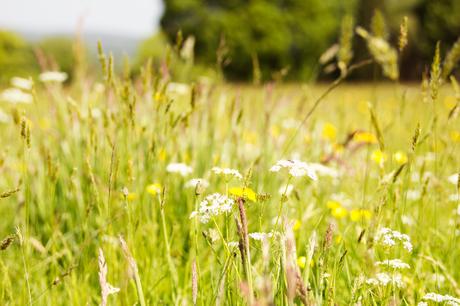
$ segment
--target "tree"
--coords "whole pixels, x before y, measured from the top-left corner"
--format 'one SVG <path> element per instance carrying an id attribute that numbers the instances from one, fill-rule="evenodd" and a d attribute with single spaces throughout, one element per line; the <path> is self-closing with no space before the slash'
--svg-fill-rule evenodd
<path id="1" fill-rule="evenodd" d="M 31 48 L 21 36 L 12 32 L 6 31 L 0 31 L 0 83 L 4 83 L 9 82 L 10 78 L 14 76 L 22 76 L 26 77 L 37 72 L 38 68 Z"/>
<path id="2" fill-rule="evenodd" d="M 340 0 L 323 1 L 319 0 L 253 0 L 249 1 L 237 0 L 165 0 L 165 10 L 161 22 L 162 27 L 170 41 L 174 40 L 178 32 L 182 31 L 184 37 L 192 34 L 196 39 L 196 54 L 199 61 L 208 64 L 216 64 L 216 53 L 222 41 L 226 43 L 231 61 L 224 69 L 225 74 L 232 79 L 247 79 L 251 77 L 253 68 L 253 61 L 256 56 L 260 65 L 263 78 L 268 79 L 272 73 L 288 67 L 290 77 L 305 79 L 313 76 L 317 66 L 317 60 L 321 53 L 332 43 L 339 26 L 341 13 L 343 7 Z"/>

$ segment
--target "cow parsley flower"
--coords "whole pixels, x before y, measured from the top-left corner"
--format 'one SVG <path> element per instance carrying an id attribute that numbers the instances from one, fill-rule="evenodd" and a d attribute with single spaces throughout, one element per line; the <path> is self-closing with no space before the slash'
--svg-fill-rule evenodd
<path id="1" fill-rule="evenodd" d="M 457 185 L 459 177 L 459 174 L 452 174 L 454 175 L 450 175 L 448 178 L 448 181 L 452 184 Z"/>
<path id="2" fill-rule="evenodd" d="M 11 88 L 4 90 L 0 95 L 0 100 L 14 104 L 28 104 L 32 103 L 33 99 L 32 95 L 24 92 L 19 89 L 15 88 Z"/>
<path id="3" fill-rule="evenodd" d="M 283 169 L 287 169 L 290 176 L 295 177 L 302 177 L 306 176 L 315 181 L 317 180 L 317 175 L 315 169 L 308 164 L 304 162 L 297 160 L 279 160 L 275 165 L 270 168 L 270 172 L 278 172 Z"/>
<path id="4" fill-rule="evenodd" d="M 217 175 L 221 175 L 225 177 L 226 180 L 230 180 L 234 178 L 241 180 L 243 177 L 238 170 L 229 168 L 226 168 L 214 167 L 210 170 L 213 172 Z"/>
<path id="5" fill-rule="evenodd" d="M 431 301 L 437 303 L 446 303 L 446 305 L 459 306 L 460 304 L 460 299 L 458 298 L 453 297 L 449 295 L 443 295 L 430 292 L 432 293 L 428 293 L 421 299 L 424 301 Z M 419 303 L 418 305 L 424 305 Z"/>
<path id="6" fill-rule="evenodd" d="M 19 77 L 13 77 L 11 80 L 11 84 L 12 86 L 22 90 L 28 91 L 32 89 L 33 83 L 34 82 L 30 79 L 23 78 Z"/>
<path id="7" fill-rule="evenodd" d="M 178 173 L 182 176 L 186 176 L 192 173 L 193 169 L 189 166 L 183 163 L 171 163 L 167 166 L 166 170 L 167 172 L 172 173 Z"/>
<path id="8" fill-rule="evenodd" d="M 407 250 L 408 252 L 412 252 L 413 247 L 409 236 L 405 234 L 400 233 L 400 232 L 389 229 L 390 228 L 382 227 L 378 232 L 375 238 L 376 242 L 386 247 L 390 248 L 396 245 L 397 243 L 398 242 L 402 244 L 403 248 Z"/>
<path id="9" fill-rule="evenodd" d="M 39 76 L 40 81 L 46 83 L 62 83 L 67 80 L 68 76 L 67 73 L 63 72 L 55 71 L 48 71 L 41 73 Z"/>
<path id="10" fill-rule="evenodd" d="M 394 259 L 388 260 L 381 261 L 376 262 L 377 267 L 378 266 L 382 266 L 390 268 L 395 270 L 410 269 L 410 265 L 404 262 L 399 259 Z"/>
<path id="11" fill-rule="evenodd" d="M 368 278 L 366 281 L 367 284 L 373 286 L 377 286 L 384 287 L 388 285 L 392 285 L 396 287 L 401 288 L 404 286 L 401 275 L 397 273 L 391 274 L 391 275 L 387 273 L 377 273 L 375 277 L 373 278 Z"/>
<path id="12" fill-rule="evenodd" d="M 235 203 L 234 200 L 224 195 L 217 193 L 213 193 L 215 194 L 208 195 L 199 205 L 198 211 L 193 211 L 189 218 L 198 217 L 201 223 L 208 223 L 210 219 L 224 213 L 227 213 L 231 211 Z"/>
<path id="13" fill-rule="evenodd" d="M 200 188 L 206 189 L 205 188 L 209 187 L 209 183 L 207 180 L 200 178 L 192 178 L 194 179 L 190 179 L 185 185 L 186 188 L 196 188 L 199 184 Z"/>
<path id="14" fill-rule="evenodd" d="M 249 233 L 248 236 L 253 239 L 258 241 L 267 240 L 265 239 L 269 238 L 273 237 L 273 233 L 272 233 L 254 232 L 253 233 Z"/>

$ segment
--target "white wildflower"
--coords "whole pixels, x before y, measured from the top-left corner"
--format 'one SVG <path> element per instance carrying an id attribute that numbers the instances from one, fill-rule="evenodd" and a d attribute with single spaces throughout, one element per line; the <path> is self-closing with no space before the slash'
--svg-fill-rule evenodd
<path id="1" fill-rule="evenodd" d="M 407 194 L 407 199 L 412 201 L 416 201 L 420 199 L 421 195 L 420 191 L 418 190 L 408 190 L 406 196 Z"/>
<path id="2" fill-rule="evenodd" d="M 335 169 L 330 167 L 328 167 L 319 163 L 308 163 L 309 166 L 320 176 L 328 176 L 333 178 L 337 178 L 339 176 L 339 172 Z"/>
<path id="3" fill-rule="evenodd" d="M 268 238 L 269 238 L 273 237 L 273 233 L 254 232 L 255 233 L 249 233 L 248 236 L 253 239 L 256 240 L 260 241 L 265 240 Z"/>
<path id="4" fill-rule="evenodd" d="M 68 76 L 67 73 L 63 72 L 55 71 L 48 71 L 41 73 L 39 76 L 40 81 L 46 83 L 62 83 L 67 80 Z"/>
<path id="5" fill-rule="evenodd" d="M 448 200 L 452 202 L 456 202 L 460 200 L 460 195 L 457 193 L 449 195 Z"/>
<path id="6" fill-rule="evenodd" d="M 376 265 L 379 266 L 384 266 L 392 269 L 399 270 L 406 269 L 410 269 L 410 265 L 404 262 L 399 259 L 395 259 L 387 260 L 389 259 L 382 261 L 380 261 L 376 262 Z"/>
<path id="7" fill-rule="evenodd" d="M 411 243 L 410 237 L 407 235 L 384 227 L 379 230 L 375 238 L 376 242 L 379 243 L 384 246 L 390 248 L 396 245 L 397 242 L 399 242 L 404 246 L 402 247 L 408 251 L 408 252 L 412 252 L 413 247 Z"/>
<path id="8" fill-rule="evenodd" d="M 183 163 L 171 163 L 167 166 L 166 170 L 167 172 L 172 173 L 178 173 L 182 176 L 186 176 L 192 173 L 193 169 L 189 166 Z"/>
<path id="9" fill-rule="evenodd" d="M 421 299 L 424 301 L 430 301 L 438 303 L 443 303 L 444 301 L 447 305 L 458 306 L 460 305 L 460 299 L 458 298 L 453 297 L 449 295 L 443 295 L 430 292 L 432 293 L 428 293 Z"/>
<path id="10" fill-rule="evenodd" d="M 192 178 L 194 179 L 190 179 L 187 183 L 186 181 L 185 187 L 188 188 L 196 188 L 199 184 L 200 188 L 202 188 L 204 189 L 208 187 L 209 187 L 209 183 L 207 180 L 200 178 Z"/>
<path id="11" fill-rule="evenodd" d="M 279 172 L 280 170 L 284 168 L 288 169 L 289 174 L 293 177 L 302 177 L 307 176 L 311 179 L 315 181 L 317 180 L 317 175 L 315 170 L 308 164 L 304 162 L 297 160 L 279 160 L 275 165 L 270 168 L 271 173 L 272 172 Z"/>
<path id="12" fill-rule="evenodd" d="M 295 187 L 291 184 L 287 184 L 289 185 L 282 185 L 279 189 L 279 191 L 278 191 L 280 195 L 286 194 L 284 195 L 289 196 L 292 192 L 294 188 Z"/>
<path id="13" fill-rule="evenodd" d="M 201 223 L 208 223 L 211 218 L 217 216 L 221 214 L 230 212 L 234 205 L 235 201 L 232 199 L 224 195 L 217 193 L 209 195 L 200 203 L 198 211 L 191 212 L 190 218 L 198 217 Z"/>
<path id="14" fill-rule="evenodd" d="M 181 95 L 186 95 L 189 93 L 190 89 L 190 87 L 186 84 L 180 83 L 176 83 L 172 82 L 167 85 L 166 92 L 169 93 Z"/>
<path id="15" fill-rule="evenodd" d="M 23 90 L 27 91 L 32 89 L 33 83 L 34 82 L 30 79 L 23 78 L 19 77 L 13 77 L 10 82 L 13 87 Z"/>
<path id="16" fill-rule="evenodd" d="M 31 94 L 27 93 L 24 92 L 19 89 L 15 88 L 10 88 L 3 91 L 0 96 L 0 100 L 14 104 L 28 104 L 32 103 L 33 99 L 33 97 Z"/>
<path id="17" fill-rule="evenodd" d="M 227 245 L 229 248 L 230 249 L 238 248 L 239 246 L 239 242 L 237 241 L 231 241 L 227 243 Z"/>
<path id="18" fill-rule="evenodd" d="M 391 275 L 386 273 L 377 273 L 375 277 L 376 278 L 370 278 L 366 280 L 366 284 L 373 286 L 383 286 L 392 285 L 402 289 L 403 285 L 402 277 L 399 273 L 395 273 Z"/>
<path id="19" fill-rule="evenodd" d="M 459 174 L 457 173 L 458 174 L 454 174 L 448 177 L 448 181 L 452 184 L 457 185 L 458 181 L 458 178 Z"/>
<path id="20" fill-rule="evenodd" d="M 416 305 L 419 306 L 428 306 L 428 303 L 424 302 L 420 302 Z"/>
<path id="21" fill-rule="evenodd" d="M 229 168 L 226 168 L 214 167 L 210 170 L 213 172 L 217 175 L 221 175 L 224 176 L 226 180 L 231 180 L 232 178 L 241 179 L 239 180 L 243 179 L 243 177 L 238 170 Z"/>
<path id="22" fill-rule="evenodd" d="M 0 123 L 6 123 L 10 122 L 10 117 L 0 109 Z"/>

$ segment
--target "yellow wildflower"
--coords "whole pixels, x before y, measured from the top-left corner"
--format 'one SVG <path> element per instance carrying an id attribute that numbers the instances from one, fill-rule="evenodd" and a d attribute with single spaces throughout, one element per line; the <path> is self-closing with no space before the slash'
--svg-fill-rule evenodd
<path id="1" fill-rule="evenodd" d="M 451 133 L 450 131 L 450 137 L 453 142 L 460 142 L 460 132 L 456 131 L 452 131 Z"/>
<path id="2" fill-rule="evenodd" d="M 332 210 L 333 209 L 337 209 L 335 208 L 341 207 L 341 205 L 338 201 L 332 200 L 328 200 L 326 204 L 327 207 Z"/>
<path id="3" fill-rule="evenodd" d="M 403 152 L 402 151 L 398 151 L 393 154 L 393 159 L 396 163 L 401 164 L 403 164 L 407 163 L 408 159 L 407 155 Z"/>
<path id="4" fill-rule="evenodd" d="M 280 130 L 279 126 L 275 125 L 271 126 L 271 129 L 270 129 L 272 137 L 277 138 L 279 135 L 280 137 Z"/>
<path id="5" fill-rule="evenodd" d="M 335 236 L 335 242 L 336 244 L 340 244 L 341 241 L 342 243 L 343 237 L 341 234 L 339 234 Z"/>
<path id="6" fill-rule="evenodd" d="M 229 193 L 237 197 L 241 197 L 246 198 L 253 202 L 256 202 L 257 200 L 257 195 L 251 188 L 245 187 L 246 188 L 240 187 L 233 187 L 229 189 Z"/>
<path id="7" fill-rule="evenodd" d="M 370 210 L 364 209 L 352 209 L 350 213 L 350 217 L 351 221 L 356 222 L 362 221 L 365 220 L 370 220 L 372 216 L 372 212 Z"/>
<path id="8" fill-rule="evenodd" d="M 335 208 L 331 210 L 331 215 L 337 219 L 341 219 L 347 216 L 348 212 L 344 207 L 340 206 L 340 207 Z"/>
<path id="9" fill-rule="evenodd" d="M 127 200 L 129 201 L 133 201 L 133 200 L 137 199 L 137 194 L 133 192 L 129 192 L 127 196 Z"/>
<path id="10" fill-rule="evenodd" d="M 356 142 L 364 143 L 368 144 L 372 144 L 377 143 L 377 139 L 375 135 L 371 133 L 367 132 L 356 132 L 353 136 L 353 140 Z"/>
<path id="11" fill-rule="evenodd" d="M 166 159 L 167 153 L 166 155 L 166 150 L 164 148 L 160 148 L 158 152 L 158 157 L 159 161 L 165 161 Z"/>
<path id="12" fill-rule="evenodd" d="M 324 124 L 322 132 L 322 137 L 330 141 L 334 141 L 336 139 L 337 133 L 337 129 L 333 124 L 328 122 Z"/>
<path id="13" fill-rule="evenodd" d="M 157 183 L 152 183 L 154 184 L 150 184 L 146 187 L 146 191 L 150 194 L 154 196 L 160 193 L 162 188 L 161 184 Z"/>
<path id="14" fill-rule="evenodd" d="M 371 155 L 371 159 L 380 166 L 382 167 L 384 163 L 387 159 L 387 157 L 386 153 L 381 151 L 382 150 L 376 149 L 378 150 L 374 150 Z"/>
<path id="15" fill-rule="evenodd" d="M 297 265 L 300 267 L 298 268 L 304 269 L 306 265 L 306 262 L 307 260 L 305 256 L 301 256 L 297 258 Z"/>
<path id="16" fill-rule="evenodd" d="M 301 224 L 300 220 L 296 219 L 294 223 L 293 228 L 294 231 L 298 231 L 300 229 L 301 225 Z"/>

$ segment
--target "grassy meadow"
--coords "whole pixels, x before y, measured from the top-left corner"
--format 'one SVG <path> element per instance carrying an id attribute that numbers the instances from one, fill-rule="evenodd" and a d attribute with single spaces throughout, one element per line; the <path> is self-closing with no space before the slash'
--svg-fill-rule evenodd
<path id="1" fill-rule="evenodd" d="M 460 247 L 460 206 L 458 177 L 460 154 L 460 127 L 456 111 L 460 95 L 449 83 L 445 83 L 434 98 L 426 86 L 389 83 L 343 84 L 328 94 L 305 121 L 306 115 L 329 84 L 307 85 L 274 83 L 262 86 L 220 84 L 205 79 L 194 84 L 176 83 L 147 74 L 135 82 L 109 73 L 102 79 L 80 78 L 68 85 L 51 78 L 25 89 L 32 98 L 31 104 L 1 102 L 0 145 L 0 240 L 0 305 L 296 305 L 460 305 Z"/>

